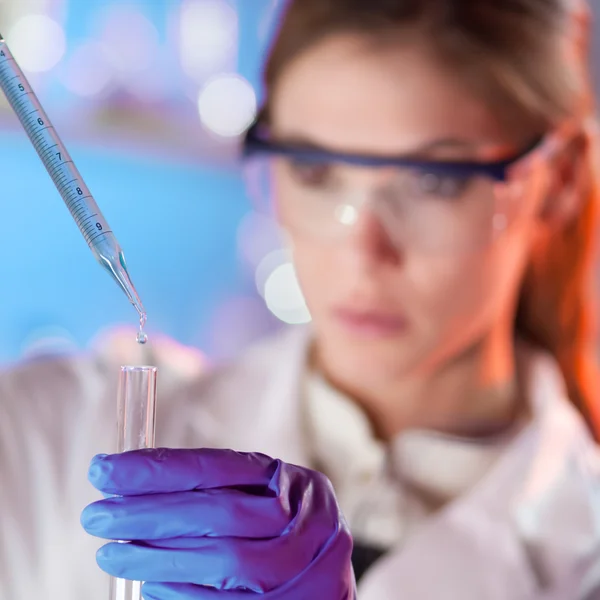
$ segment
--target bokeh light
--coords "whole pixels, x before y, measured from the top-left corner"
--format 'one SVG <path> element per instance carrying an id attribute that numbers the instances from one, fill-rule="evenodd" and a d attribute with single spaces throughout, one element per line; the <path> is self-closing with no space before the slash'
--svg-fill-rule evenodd
<path id="1" fill-rule="evenodd" d="M 281 321 L 288 324 L 303 324 L 311 321 L 311 317 L 298 281 L 293 264 L 289 258 L 289 253 L 282 250 L 266 257 L 257 270 L 257 285 L 263 296 L 268 309 Z"/>
<path id="2" fill-rule="evenodd" d="M 250 126 L 257 113 L 257 99 L 253 88 L 247 80 L 236 74 L 228 74 L 212 78 L 199 93 L 198 108 L 203 126 L 213 133 L 225 137 L 234 137 L 239 135 Z"/>
<path id="3" fill-rule="evenodd" d="M 136 73 L 148 70 L 156 59 L 159 49 L 159 35 L 156 27 L 143 13 L 130 6 L 121 6 L 115 5 L 108 8 L 99 22 L 101 27 L 101 41 L 108 60 L 114 71 L 124 78 Z"/>
<path id="4" fill-rule="evenodd" d="M 101 93 L 107 89 L 113 79 L 111 67 L 107 60 L 105 50 L 102 44 L 94 42 L 88 42 L 75 49 L 67 63 L 63 79 L 64 86 L 71 92 L 83 97 L 90 97 Z"/>
<path id="5" fill-rule="evenodd" d="M 180 15 L 180 31 L 179 42 L 180 58 L 183 71 L 192 79 L 199 81 L 228 67 L 230 61 L 236 57 L 238 34 L 238 17 L 236 12 L 225 0 L 187 0 L 182 3 Z"/>
<path id="6" fill-rule="evenodd" d="M 7 33 L 6 39 L 16 59 L 24 71 L 39 73 L 51 70 L 60 62 L 66 52 L 66 40 L 64 31 L 60 24 L 48 16 L 41 14 L 29 14 L 17 20 Z"/>
<path id="7" fill-rule="evenodd" d="M 255 280 L 256 288 L 262 297 L 265 298 L 265 290 L 267 281 L 275 270 L 281 266 L 286 264 L 292 262 L 291 252 L 285 248 L 279 248 L 263 256 L 256 269 L 255 274 Z"/>
<path id="8" fill-rule="evenodd" d="M 287 263 L 275 269 L 267 281 L 265 287 L 265 300 L 268 307 L 274 315 L 282 321 L 289 324 L 301 324 L 310 322 L 311 318 L 298 282 L 295 271 L 292 263 Z"/>

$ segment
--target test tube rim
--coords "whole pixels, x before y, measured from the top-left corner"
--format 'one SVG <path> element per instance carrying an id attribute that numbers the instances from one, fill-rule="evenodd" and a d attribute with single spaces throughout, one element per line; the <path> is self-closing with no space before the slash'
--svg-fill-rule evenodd
<path id="1" fill-rule="evenodd" d="M 126 373 L 144 373 L 157 372 L 157 366 L 121 366 L 121 372 Z"/>

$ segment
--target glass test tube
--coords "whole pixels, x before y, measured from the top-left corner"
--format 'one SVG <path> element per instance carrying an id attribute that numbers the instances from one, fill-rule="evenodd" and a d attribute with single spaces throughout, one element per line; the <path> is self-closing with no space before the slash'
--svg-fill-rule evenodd
<path id="1" fill-rule="evenodd" d="M 118 396 L 118 435 L 117 452 L 123 452 L 154 447 L 157 368 L 146 366 L 122 366 L 120 374 Z M 134 582 L 111 577 L 109 600 L 141 600 L 141 582 Z"/>

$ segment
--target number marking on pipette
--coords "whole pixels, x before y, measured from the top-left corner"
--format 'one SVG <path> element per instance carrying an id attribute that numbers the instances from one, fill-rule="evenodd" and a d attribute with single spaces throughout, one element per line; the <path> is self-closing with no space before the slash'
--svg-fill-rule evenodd
<path id="1" fill-rule="evenodd" d="M 22 71 L 0 33 L 0 87 L 21 123 L 67 207 L 98 262 L 107 270 L 125 293 L 140 315 L 145 318 L 145 310 L 129 276 L 122 250 L 63 144 Z"/>
<path id="2" fill-rule="evenodd" d="M 112 232 L 98 209 L 93 197 L 85 185 L 74 164 L 51 123 L 12 56 L 2 49 L 0 53 L 0 85 L 54 182 L 66 205 L 81 231 L 86 241 L 90 246 Z"/>

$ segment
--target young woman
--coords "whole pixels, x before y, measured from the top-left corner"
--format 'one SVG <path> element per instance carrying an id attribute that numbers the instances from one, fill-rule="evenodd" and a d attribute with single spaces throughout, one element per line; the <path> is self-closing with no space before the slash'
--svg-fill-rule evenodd
<path id="1" fill-rule="evenodd" d="M 600 491 L 595 438 L 600 426 L 590 292 L 597 197 L 591 93 L 586 66 L 587 24 L 584 6 L 567 0 L 291 0 L 265 68 L 266 105 L 245 143 L 246 158 L 266 174 L 277 215 L 290 241 L 297 273 L 313 318 L 309 331 L 295 330 L 261 344 L 234 364 L 162 392 L 158 445 L 184 448 L 95 457 L 88 477 L 101 492 L 118 495 L 87 506 L 81 519 L 88 533 L 111 540 L 132 540 L 131 544 L 109 544 L 98 553 L 98 564 L 110 574 L 145 582 L 145 598 L 160 600 L 354 598 L 349 529 L 355 542 L 352 558 L 360 599 L 600 599 Z M 88 543 L 72 527 L 72 508 L 94 496 L 83 487 L 80 458 L 111 447 L 105 426 L 112 388 L 96 363 L 25 367 L 5 378 L 20 400 L 0 422 L 7 448 L 3 476 L 21 491 L 0 490 L 10 523 L 0 542 L 6 597 L 105 598 L 83 549 Z M 55 399 L 51 422 L 32 431 L 20 454 L 12 446 L 31 397 Z M 60 436 L 62 422 L 75 412 L 82 432 L 73 447 Z M 44 461 L 43 486 L 24 466 L 27 459 Z M 33 367 L 44 392 L 31 383 Z"/>

